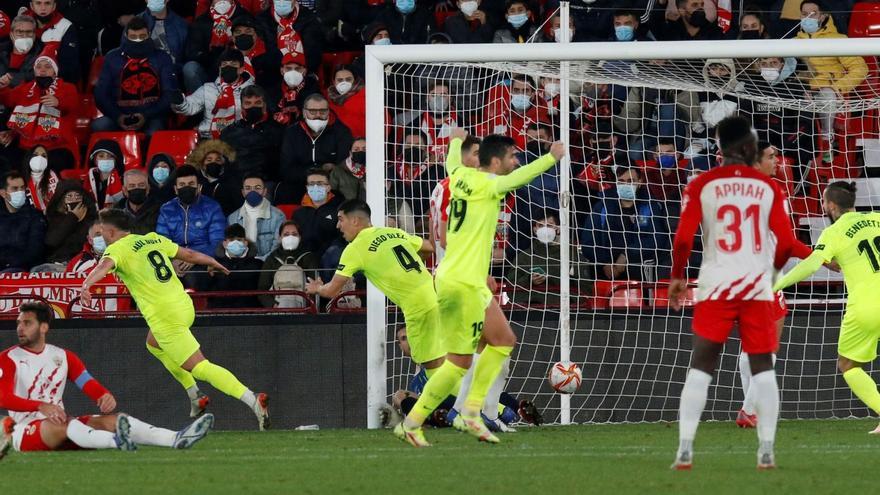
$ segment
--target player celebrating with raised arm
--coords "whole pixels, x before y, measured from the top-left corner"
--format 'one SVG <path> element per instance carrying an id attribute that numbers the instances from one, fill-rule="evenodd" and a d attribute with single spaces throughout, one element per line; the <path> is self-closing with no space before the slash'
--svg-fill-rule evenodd
<path id="1" fill-rule="evenodd" d="M 468 432 L 482 441 L 497 443 L 499 439 L 489 431 L 479 416 L 487 393 L 516 342 L 516 337 L 509 326 L 483 327 L 487 309 L 493 296 L 486 286 L 501 201 L 507 193 L 527 184 L 553 166 L 566 153 L 561 142 L 553 143 L 550 153 L 519 169 L 514 140 L 505 136 L 491 135 L 484 138 L 479 151 L 480 167 L 476 169 L 462 166 L 461 147 L 467 132 L 458 128 L 453 130 L 446 163 L 447 173 L 450 177 L 451 194 L 446 253 L 435 274 L 444 347 L 447 352 L 446 361 L 428 381 L 421 396 L 402 424 L 397 436 L 415 446 L 428 446 L 421 429 L 424 420 L 457 386 L 471 364 L 473 355 L 482 336 L 487 344 L 474 370 L 473 381 L 461 414 Z"/>
<path id="2" fill-rule="evenodd" d="M 717 137 L 723 156 L 723 165 L 700 175 L 687 186 L 682 197 L 682 214 L 673 246 L 672 279 L 670 283 L 670 302 L 678 310 L 687 284 L 684 272 L 697 230 L 702 225 L 704 250 L 693 317 L 693 348 L 690 368 L 682 391 L 679 408 L 679 445 L 673 469 L 691 469 L 694 438 L 707 399 L 708 391 L 723 346 L 734 324 L 738 324 L 743 348 L 749 355 L 758 421 L 758 468 L 775 468 L 774 445 L 779 406 L 779 394 L 771 355 L 779 347 L 772 311 L 773 301 L 772 282 L 776 252 L 790 252 L 794 238 L 779 188 L 771 179 L 752 168 L 757 152 L 757 140 L 748 120 L 736 115 L 722 120 L 717 127 Z"/>
<path id="3" fill-rule="evenodd" d="M 823 231 L 812 254 L 797 265 L 775 284 L 774 290 L 780 290 L 804 280 L 815 272 L 825 263 L 836 261 L 843 273 L 848 296 L 838 340 L 838 367 L 848 385 L 858 398 L 876 413 L 880 414 L 880 393 L 875 382 L 863 369 L 864 365 L 876 360 L 878 340 L 880 336 L 880 320 L 877 316 L 876 292 L 880 282 L 880 213 L 857 213 L 854 209 L 856 194 L 855 184 L 840 181 L 828 184 L 823 195 L 823 210 L 833 223 Z M 880 426 L 869 433 L 880 434 Z"/>
<path id="4" fill-rule="evenodd" d="M 228 270 L 215 259 L 200 253 L 177 245 L 166 238 L 155 233 L 136 235 L 130 233 L 130 217 L 124 210 L 106 209 L 100 212 L 98 221 L 102 224 L 103 236 L 108 245 L 100 262 L 83 282 L 81 299 L 84 304 L 91 304 L 90 288 L 110 272 L 115 272 L 131 294 L 150 329 L 147 335 L 147 348 L 187 391 L 195 409 L 201 405 L 195 379 L 208 382 L 215 388 L 247 404 L 257 416 L 260 430 L 266 429 L 269 423 L 268 398 L 266 394 L 255 394 L 244 385 L 230 372 L 206 359 L 190 329 L 194 321 L 194 307 L 172 267 L 171 260 L 176 259 L 195 265 L 202 265 L 229 274 Z M 204 411 L 196 411 L 197 415 Z"/>
<path id="5" fill-rule="evenodd" d="M 206 414 L 179 432 L 156 427 L 124 414 L 111 414 L 116 408 L 116 400 L 110 392 L 91 376 L 78 356 L 72 352 L 47 343 L 46 339 L 52 317 L 52 309 L 43 302 L 27 302 L 20 307 L 17 322 L 18 344 L 0 353 L 0 409 L 9 409 L 10 417 L 0 418 L 0 460 L 11 448 L 23 452 L 32 451 L 69 450 L 77 448 L 135 450 L 138 444 L 178 448 L 188 448 L 204 437 L 213 425 L 213 415 Z M 73 381 L 88 397 L 94 400 L 103 414 L 69 417 L 65 411 L 62 401 L 67 380 Z"/>
<path id="6" fill-rule="evenodd" d="M 360 271 L 395 304 L 403 313 L 409 333 L 409 340 L 413 361 L 426 369 L 426 374 L 430 377 L 443 361 L 446 352 L 440 347 L 438 304 L 432 276 L 423 263 L 420 254 L 433 252 L 433 248 L 430 242 L 396 228 L 371 226 L 371 210 L 365 202 L 358 200 L 348 200 L 339 206 L 337 227 L 349 243 L 342 253 L 338 268 L 331 281 L 325 285 L 320 278 L 309 279 L 306 289 L 309 294 L 316 294 L 326 298 L 332 298 L 339 294 L 348 281 Z"/>

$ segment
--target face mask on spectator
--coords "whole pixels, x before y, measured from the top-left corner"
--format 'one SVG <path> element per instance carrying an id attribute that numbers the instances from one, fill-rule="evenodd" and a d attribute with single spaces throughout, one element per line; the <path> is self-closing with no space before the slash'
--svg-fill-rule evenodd
<path id="1" fill-rule="evenodd" d="M 114 170 L 115 166 L 115 159 L 100 159 L 96 161 L 97 167 L 101 173 L 105 174 L 109 174 Z"/>
<path id="2" fill-rule="evenodd" d="M 16 191 L 9 194 L 9 203 L 12 207 L 16 209 L 20 208 L 24 205 L 27 200 L 25 191 L 21 190 L 22 191 Z"/>
<path id="3" fill-rule="evenodd" d="M 152 175 L 154 179 L 157 183 L 162 184 L 167 180 L 170 174 L 170 169 L 163 167 L 157 167 L 152 170 Z"/>
<path id="4" fill-rule="evenodd" d="M 428 109 L 433 112 L 445 112 L 449 107 L 449 101 L 446 96 L 438 95 L 429 96 L 427 101 Z"/>
<path id="5" fill-rule="evenodd" d="M 250 107 L 244 110 L 244 120 L 249 123 L 255 124 L 263 120 L 264 115 L 264 111 L 262 107 Z"/>
<path id="6" fill-rule="evenodd" d="M 761 68 L 761 75 L 764 80 L 768 82 L 774 82 L 779 78 L 780 74 L 780 70 L 775 68 Z"/>
<path id="7" fill-rule="evenodd" d="M 147 197 L 147 192 L 145 188 L 136 188 L 128 190 L 128 199 L 132 204 L 137 205 L 141 205 L 146 201 Z"/>
<path id="8" fill-rule="evenodd" d="M 23 53 L 30 51 L 34 44 L 34 38 L 18 38 L 14 40 L 14 46 L 17 51 Z"/>
<path id="9" fill-rule="evenodd" d="M 300 242 L 300 237 L 293 235 L 289 235 L 282 237 L 281 242 L 282 248 L 288 251 L 292 251 L 296 250 L 299 246 Z"/>
<path id="10" fill-rule="evenodd" d="M 636 184 L 625 183 L 617 184 L 617 192 L 620 199 L 623 200 L 634 201 L 636 197 L 636 192 L 637 188 Z"/>
<path id="11" fill-rule="evenodd" d="M 345 95 L 350 91 L 353 86 L 352 82 L 344 81 L 340 81 L 342 82 L 336 83 L 335 87 L 337 91 L 340 95 Z"/>
<path id="12" fill-rule="evenodd" d="M 559 93 L 560 89 L 559 84 L 555 83 L 546 83 L 544 87 L 544 93 L 548 100 L 556 97 Z"/>
<path id="13" fill-rule="evenodd" d="M 274 0 L 273 3 L 276 14 L 282 17 L 289 15 L 293 10 L 293 4 L 292 0 Z"/>
<path id="14" fill-rule="evenodd" d="M 177 195 L 180 202 L 186 205 L 191 205 L 196 199 L 197 195 L 197 191 L 196 187 L 190 186 L 186 186 L 184 187 L 178 188 Z"/>
<path id="15" fill-rule="evenodd" d="M 220 77 L 223 82 L 227 84 L 231 84 L 235 82 L 238 78 L 238 68 L 233 66 L 225 66 L 220 69 Z"/>
<path id="16" fill-rule="evenodd" d="M 228 243 L 226 249 L 227 253 L 232 257 L 241 257 L 246 253 L 247 247 L 244 242 L 236 239 Z"/>
<path id="17" fill-rule="evenodd" d="M 747 40 L 755 40 L 761 38 L 760 32 L 757 30 L 745 30 L 740 32 L 740 39 Z"/>
<path id="18" fill-rule="evenodd" d="M 228 13 L 232 9 L 232 5 L 229 1 L 225 0 L 221 0 L 214 5 L 213 9 L 219 14 L 224 15 Z"/>
<path id="19" fill-rule="evenodd" d="M 97 254 L 103 254 L 107 247 L 106 241 L 101 235 L 92 238 L 92 246 L 94 250 Z"/>
<path id="20" fill-rule="evenodd" d="M 29 166 L 32 173 L 37 174 L 42 174 L 47 167 L 48 161 L 46 157 L 35 155 L 29 161 Z"/>
<path id="21" fill-rule="evenodd" d="M 54 80 L 54 78 L 50 76 L 34 76 L 34 80 L 38 87 L 45 90 L 51 86 Z"/>
<path id="22" fill-rule="evenodd" d="M 390 38 L 381 38 L 383 39 L 378 39 L 373 42 L 374 45 L 390 45 L 392 44 Z"/>
<path id="23" fill-rule="evenodd" d="M 692 26 L 700 28 L 708 24 L 708 20 L 707 20 L 705 11 L 701 9 L 697 9 L 691 14 L 689 22 Z"/>
<path id="24" fill-rule="evenodd" d="M 127 38 L 123 43 L 123 48 L 125 52 L 133 58 L 144 58 L 150 54 L 150 50 L 153 45 L 153 41 L 150 39 L 139 41 L 134 41 Z"/>
<path id="25" fill-rule="evenodd" d="M 395 4 L 397 8 L 401 13 L 405 14 L 409 14 L 415 10 L 415 0 L 395 0 Z"/>
<path id="26" fill-rule="evenodd" d="M 307 193 L 314 203 L 321 203 L 326 199 L 327 195 L 327 191 L 325 186 L 316 185 L 307 186 Z"/>
<path id="27" fill-rule="evenodd" d="M 518 29 L 524 25 L 528 20 L 528 14 L 525 13 L 521 14 L 508 15 L 507 18 L 508 23 L 512 25 L 514 28 Z"/>
<path id="28" fill-rule="evenodd" d="M 538 241 L 544 244 L 548 244 L 554 241 L 556 237 L 556 231 L 554 228 L 547 226 L 544 226 L 537 228 L 535 234 Z"/>
<path id="29" fill-rule="evenodd" d="M 165 8 L 165 0 L 147 0 L 147 7 L 150 11 L 150 12 L 154 14 L 162 12 Z"/>
<path id="30" fill-rule="evenodd" d="M 223 173 L 223 164 L 217 162 L 214 162 L 206 164 L 205 169 L 206 174 L 213 178 L 220 178 Z"/>
<path id="31" fill-rule="evenodd" d="M 284 80 L 288 87 L 293 88 L 298 86 L 302 83 L 303 79 L 303 75 L 297 70 L 290 70 L 285 72 L 283 76 Z"/>
<path id="32" fill-rule="evenodd" d="M 248 51 L 254 47 L 255 43 L 254 36 L 247 34 L 242 34 L 234 37 L 234 42 L 236 49 L 243 51 Z"/>
<path id="33" fill-rule="evenodd" d="M 563 36 L 561 28 L 557 28 L 553 30 L 554 34 L 554 41 L 557 42 L 561 42 L 562 40 L 562 36 Z M 572 41 L 573 39 L 573 30 L 570 28 L 566 29 L 568 36 L 568 41 Z"/>
<path id="34" fill-rule="evenodd" d="M 663 154 L 658 156 L 658 162 L 661 168 L 667 169 L 676 168 L 678 164 L 676 156 L 674 155 Z"/>
<path id="35" fill-rule="evenodd" d="M 461 12 L 467 17 L 471 16 L 477 11 L 479 6 L 477 2 L 472 0 L 461 2 L 460 7 Z"/>
<path id="36" fill-rule="evenodd" d="M 811 17 L 801 19 L 800 24 L 803 31 L 810 34 L 816 33 L 819 29 L 819 22 L 817 18 Z"/>
<path id="37" fill-rule="evenodd" d="M 307 125 L 313 132 L 318 133 L 322 132 L 326 128 L 327 120 L 317 119 L 305 119 Z"/>
<path id="38" fill-rule="evenodd" d="M 256 208 L 261 204 L 264 198 L 259 192 L 255 191 L 249 191 L 245 197 L 246 203 L 252 207 Z"/>
<path id="39" fill-rule="evenodd" d="M 625 25 L 615 26 L 615 36 L 618 41 L 631 41 L 634 37 L 634 31 L 633 27 Z"/>
<path id="40" fill-rule="evenodd" d="M 511 105 L 515 110 L 520 111 L 524 111 L 528 109 L 531 105 L 530 96 L 523 94 L 512 94 L 511 97 Z"/>
<path id="41" fill-rule="evenodd" d="M 366 151 L 357 151 L 351 153 L 351 159 L 352 163 L 360 165 L 364 165 L 366 160 Z"/>

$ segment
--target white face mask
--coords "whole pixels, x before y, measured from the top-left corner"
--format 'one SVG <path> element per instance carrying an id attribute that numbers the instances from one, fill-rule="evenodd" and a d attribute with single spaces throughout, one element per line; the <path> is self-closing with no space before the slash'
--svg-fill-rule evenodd
<path id="1" fill-rule="evenodd" d="M 45 170 L 47 168 L 48 162 L 47 158 L 42 156 L 36 156 L 32 157 L 29 162 L 30 170 L 35 174 L 42 174 Z"/>
<path id="2" fill-rule="evenodd" d="M 281 240 L 281 244 L 283 249 L 288 251 L 292 251 L 296 250 L 299 246 L 300 242 L 300 237 L 293 235 L 286 235 Z"/>
<path id="3" fill-rule="evenodd" d="M 552 99 L 558 95 L 560 90 L 559 84 L 555 83 L 546 83 L 544 87 L 544 92 L 548 99 Z"/>
<path id="4" fill-rule="evenodd" d="M 340 95 L 344 95 L 348 93 L 352 89 L 353 85 L 351 82 L 346 81 L 342 81 L 334 85 Z"/>
<path id="5" fill-rule="evenodd" d="M 552 242 L 556 239 L 556 231 L 553 227 L 543 226 L 537 229 L 535 234 L 538 241 L 544 244 L 548 244 Z"/>
<path id="6" fill-rule="evenodd" d="M 232 7 L 232 5 L 229 1 L 225 0 L 221 0 L 214 5 L 214 9 L 218 14 L 224 15 L 230 11 Z"/>
<path id="7" fill-rule="evenodd" d="M 773 82 L 777 80 L 780 74 L 780 70 L 775 68 L 761 68 L 761 75 L 764 80 L 768 82 Z"/>
<path id="8" fill-rule="evenodd" d="M 328 120 L 314 119 L 306 119 L 306 123 L 309 128 L 315 133 L 319 133 L 324 130 L 327 124 Z"/>
<path id="9" fill-rule="evenodd" d="M 460 9 L 463 14 L 468 17 L 472 16 L 478 9 L 478 2 L 471 0 L 460 3 Z"/>
<path id="10" fill-rule="evenodd" d="M 14 42 L 15 49 L 20 53 L 29 52 L 34 44 L 34 38 L 17 38 Z"/>
<path id="11" fill-rule="evenodd" d="M 554 34 L 554 41 L 557 42 L 561 42 L 563 34 L 561 28 L 557 28 L 553 30 Z M 573 39 L 573 30 L 570 28 L 567 29 L 568 36 L 568 40 L 570 43 Z"/>
<path id="12" fill-rule="evenodd" d="M 292 70 L 285 72 L 283 77 L 286 84 L 291 88 L 297 87 L 302 83 L 303 79 L 303 75 L 297 70 Z"/>

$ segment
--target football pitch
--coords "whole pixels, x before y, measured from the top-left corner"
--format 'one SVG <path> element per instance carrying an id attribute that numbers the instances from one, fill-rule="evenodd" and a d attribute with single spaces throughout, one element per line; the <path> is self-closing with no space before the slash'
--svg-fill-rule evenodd
<path id="1" fill-rule="evenodd" d="M 188 452 L 144 447 L 135 452 L 102 451 L 11 454 L 0 463 L 3 493 L 17 494 L 76 493 L 247 494 L 453 494 L 503 493 L 508 494 L 586 493 L 609 494 L 773 494 L 876 493 L 880 476 L 876 467 L 880 456 L 880 439 L 866 434 L 878 424 L 875 420 L 781 421 L 777 441 L 777 470 L 761 472 L 755 470 L 755 430 L 739 430 L 731 422 L 702 424 L 698 436 L 693 472 L 669 471 L 677 441 L 677 424 L 600 425 L 528 428 L 504 435 L 500 445 L 479 444 L 466 435 L 449 429 L 427 431 L 434 448 L 417 450 L 396 440 L 390 431 L 344 430 L 256 432 L 214 432 Z"/>

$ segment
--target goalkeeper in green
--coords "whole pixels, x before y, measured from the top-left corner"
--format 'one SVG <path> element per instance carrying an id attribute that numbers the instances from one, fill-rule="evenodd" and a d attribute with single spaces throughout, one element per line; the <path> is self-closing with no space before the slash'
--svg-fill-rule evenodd
<path id="1" fill-rule="evenodd" d="M 880 393 L 875 382 L 863 369 L 864 365 L 873 361 L 877 356 L 877 348 L 880 337 L 880 318 L 877 313 L 876 292 L 880 284 L 880 213 L 857 213 L 854 209 L 856 194 L 855 184 L 839 181 L 828 185 L 823 196 L 823 210 L 832 219 L 832 225 L 825 229 L 818 240 L 812 254 L 797 265 L 774 285 L 774 291 L 783 289 L 809 277 L 825 263 L 836 261 L 843 273 L 848 294 L 848 299 L 838 339 L 838 367 L 848 385 L 858 398 L 880 416 Z M 879 425 L 872 433 L 880 433 Z"/>

